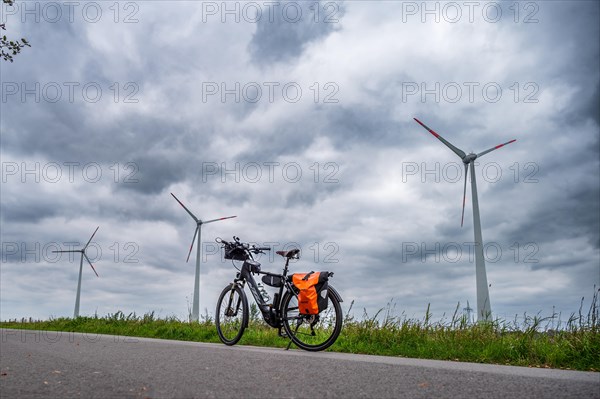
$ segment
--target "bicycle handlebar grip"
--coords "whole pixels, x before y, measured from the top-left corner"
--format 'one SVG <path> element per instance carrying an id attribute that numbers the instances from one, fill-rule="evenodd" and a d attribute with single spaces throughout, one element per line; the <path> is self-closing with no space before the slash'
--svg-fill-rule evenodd
<path id="1" fill-rule="evenodd" d="M 271 248 L 269 247 L 259 247 L 255 249 L 260 250 L 262 251 L 263 250 L 271 250 Z"/>

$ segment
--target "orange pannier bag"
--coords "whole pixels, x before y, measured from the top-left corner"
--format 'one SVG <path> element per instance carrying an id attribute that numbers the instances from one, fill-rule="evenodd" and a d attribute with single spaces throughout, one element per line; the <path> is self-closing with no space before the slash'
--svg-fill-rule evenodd
<path id="1" fill-rule="evenodd" d="M 327 295 L 329 272 L 311 272 L 306 274 L 292 274 L 292 281 L 295 287 L 299 290 L 298 299 L 299 313 L 304 314 L 315 315 L 326 309 L 328 304 Z"/>

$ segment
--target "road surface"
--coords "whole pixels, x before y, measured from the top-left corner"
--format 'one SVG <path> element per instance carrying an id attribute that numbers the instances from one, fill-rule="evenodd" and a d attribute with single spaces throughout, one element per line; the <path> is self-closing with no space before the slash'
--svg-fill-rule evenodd
<path id="1" fill-rule="evenodd" d="M 331 397 L 354 398 L 600 398 L 600 373 L 528 368 L 336 353 L 311 353 L 302 351 L 251 347 L 126 337 L 105 335 L 1 329 L 0 356 L 0 398 L 49 397 L 53 398 L 172 397 L 259 398 L 312 398 Z"/>

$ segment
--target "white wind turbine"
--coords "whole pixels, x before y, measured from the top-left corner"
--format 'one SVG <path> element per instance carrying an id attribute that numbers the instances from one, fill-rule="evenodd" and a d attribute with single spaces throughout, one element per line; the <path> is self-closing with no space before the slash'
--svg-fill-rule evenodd
<path id="1" fill-rule="evenodd" d="M 466 195 L 466 187 L 468 170 L 470 165 L 473 209 L 476 273 L 477 303 L 477 313 L 479 321 L 488 321 L 492 320 L 491 307 L 483 251 L 483 243 L 477 192 L 474 161 L 479 157 L 516 141 L 516 138 L 505 143 L 496 146 L 477 154 L 473 153 L 467 154 L 463 151 L 450 143 L 416 118 L 413 119 L 422 126 L 460 157 L 465 166 L 465 179 L 463 195 L 463 200 L 461 220 L 461 228 L 463 224 Z"/>
<path id="2" fill-rule="evenodd" d="M 197 235 L 196 272 L 195 273 L 193 306 L 192 311 L 192 320 L 197 322 L 199 319 L 199 285 L 200 271 L 201 249 L 201 225 L 214 222 L 237 217 L 235 216 L 229 216 L 205 221 L 198 219 L 172 192 L 171 194 L 175 199 L 186 211 L 194 220 L 196 223 L 196 228 L 188 254 L 186 262 L 188 262 Z"/>
<path id="3" fill-rule="evenodd" d="M 87 243 L 82 249 L 74 250 L 65 250 L 51 251 L 57 253 L 66 253 L 73 252 L 73 253 L 77 252 L 81 253 L 80 265 L 76 297 L 75 307 L 74 314 L 74 318 L 79 317 L 80 299 L 82 272 L 83 261 L 84 257 L 91 267 L 97 277 L 99 277 L 93 265 L 85 252 L 87 248 L 91 242 L 94 236 L 99 228 L 98 226 L 92 235 Z"/>

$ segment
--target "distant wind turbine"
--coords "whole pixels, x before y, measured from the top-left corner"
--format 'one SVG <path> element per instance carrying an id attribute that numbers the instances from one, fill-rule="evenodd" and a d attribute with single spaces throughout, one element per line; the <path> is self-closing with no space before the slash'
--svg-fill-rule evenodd
<path id="1" fill-rule="evenodd" d="M 197 322 L 199 319 L 199 285 L 200 271 L 201 249 L 201 225 L 214 222 L 237 217 L 235 216 L 231 216 L 215 219 L 203 221 L 199 219 L 172 193 L 171 194 L 175 199 L 186 211 L 194 220 L 196 223 L 196 228 L 188 254 L 186 261 L 188 263 L 196 237 L 197 236 L 196 270 L 195 272 L 194 291 L 192 314 L 192 320 Z"/>
<path id="2" fill-rule="evenodd" d="M 468 154 L 453 145 L 416 118 L 413 119 L 427 130 L 460 157 L 465 166 L 465 177 L 461 221 L 461 227 L 463 226 L 466 195 L 467 176 L 470 164 L 473 212 L 475 251 L 476 269 L 477 305 L 478 321 L 488 321 L 492 320 L 491 307 L 483 251 L 483 243 L 477 192 L 474 161 L 479 157 L 516 141 L 516 138 L 505 143 L 496 146 L 477 154 L 473 153 Z"/>
<path id="3" fill-rule="evenodd" d="M 467 302 L 467 307 L 462 310 L 466 312 L 467 322 L 470 323 L 472 322 L 471 318 L 471 314 L 473 310 L 470 306 L 469 303 L 468 299 Z"/>
<path id="4" fill-rule="evenodd" d="M 97 277 L 99 277 L 93 265 L 85 252 L 87 248 L 91 242 L 94 236 L 99 228 L 98 226 L 92 235 L 87 243 L 82 249 L 74 250 L 65 250 L 51 251 L 57 253 L 65 253 L 76 252 L 81 253 L 80 265 L 76 297 L 75 307 L 74 314 L 74 318 L 79 317 L 80 299 L 82 272 L 83 261 L 84 257 L 91 267 Z"/>

